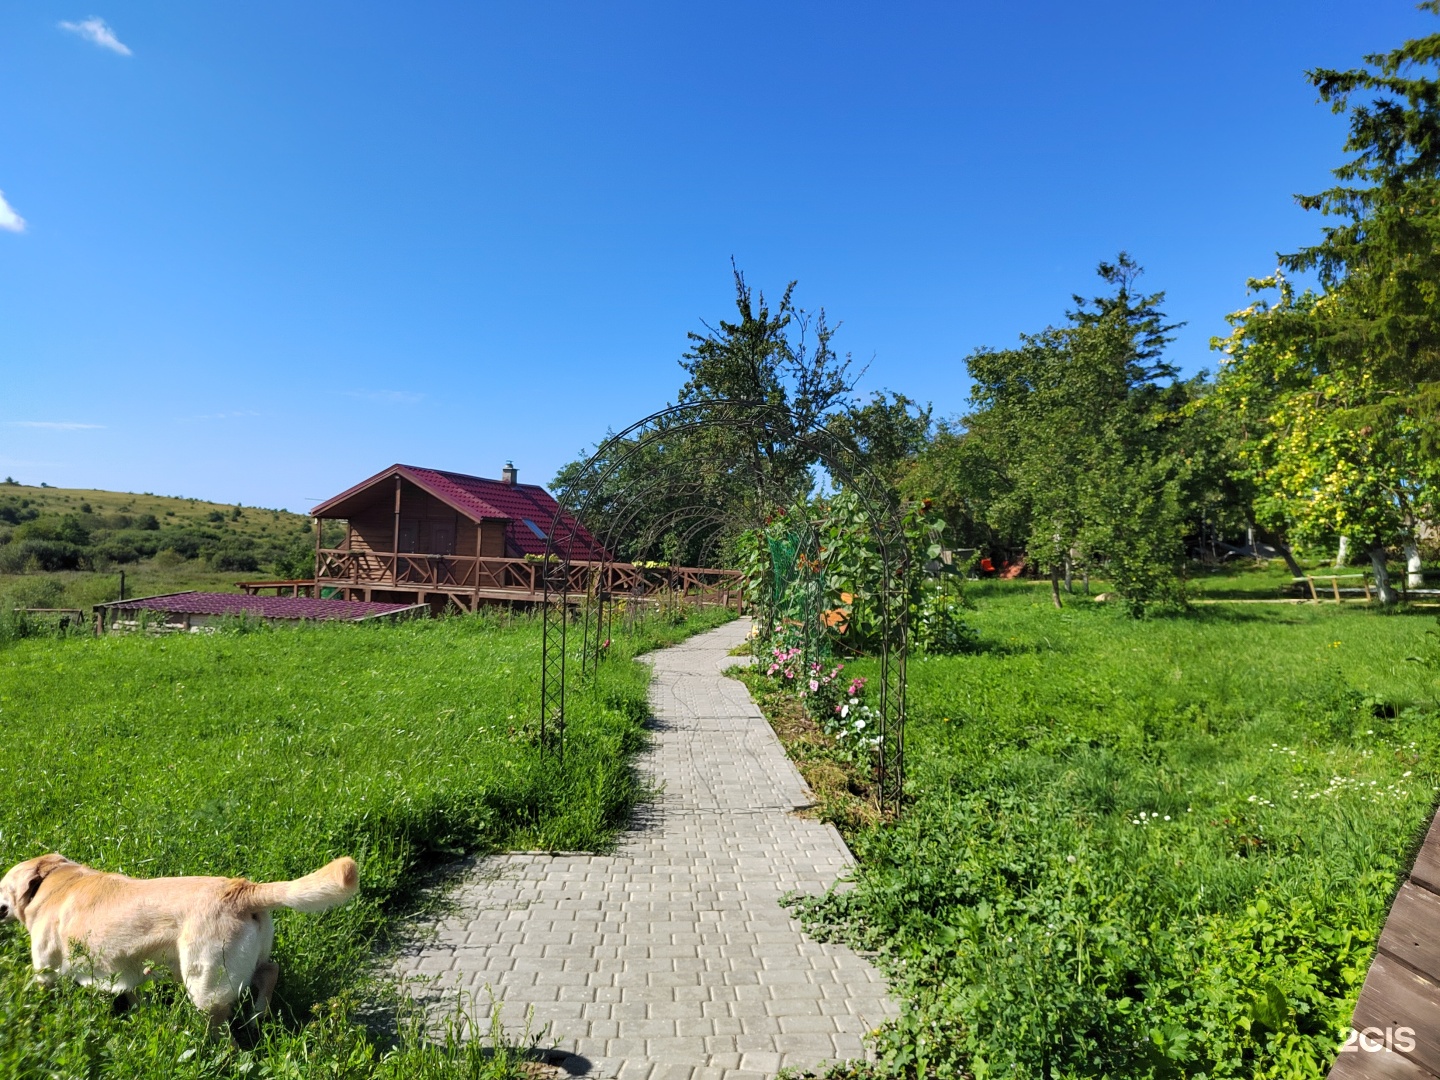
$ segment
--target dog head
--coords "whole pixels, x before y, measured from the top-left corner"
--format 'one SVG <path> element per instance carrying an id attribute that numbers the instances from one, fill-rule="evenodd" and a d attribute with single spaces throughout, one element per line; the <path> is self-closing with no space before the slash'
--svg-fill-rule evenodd
<path id="1" fill-rule="evenodd" d="M 0 922 L 15 920 L 25 923 L 26 909 L 39 890 L 45 878 L 58 867 L 72 864 L 69 860 L 55 852 L 16 864 L 0 881 Z"/>

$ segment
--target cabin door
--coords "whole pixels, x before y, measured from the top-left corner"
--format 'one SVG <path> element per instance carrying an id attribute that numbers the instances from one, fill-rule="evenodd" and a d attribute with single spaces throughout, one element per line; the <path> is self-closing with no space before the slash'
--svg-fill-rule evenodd
<path id="1" fill-rule="evenodd" d="M 454 529 L 452 525 L 435 524 L 432 529 L 433 554 L 444 555 L 454 555 Z"/>

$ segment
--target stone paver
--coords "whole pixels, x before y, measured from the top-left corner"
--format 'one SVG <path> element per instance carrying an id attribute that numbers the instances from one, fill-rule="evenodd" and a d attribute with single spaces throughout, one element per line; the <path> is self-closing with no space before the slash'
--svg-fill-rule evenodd
<path id="1" fill-rule="evenodd" d="M 550 1026 L 540 1044 L 573 1055 L 562 1063 L 571 1072 L 630 1080 L 760 1080 L 786 1066 L 803 1068 L 864 1055 L 863 1034 L 897 1011 L 878 972 L 847 947 L 810 941 L 777 901 L 785 891 L 822 892 L 853 863 L 836 829 L 793 813 L 812 801 L 808 789 L 742 684 L 721 674 L 750 625 L 740 620 L 651 655 L 654 742 L 639 764 L 663 789 L 611 856 L 514 854 L 487 860 L 456 895 L 454 913 L 442 921 L 434 938 L 402 956 L 402 972 L 434 977 L 437 991 L 472 994 L 482 1012 L 493 992 L 508 1030 L 519 1031 L 532 1007 L 534 1030 Z"/>

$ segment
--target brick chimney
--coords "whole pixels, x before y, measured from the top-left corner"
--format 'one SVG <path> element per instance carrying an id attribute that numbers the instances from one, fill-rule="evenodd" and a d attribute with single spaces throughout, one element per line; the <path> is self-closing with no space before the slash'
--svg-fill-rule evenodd
<path id="1" fill-rule="evenodd" d="M 507 461 L 502 471 L 501 476 L 502 483 L 512 486 L 517 485 L 517 471 L 512 461 Z"/>

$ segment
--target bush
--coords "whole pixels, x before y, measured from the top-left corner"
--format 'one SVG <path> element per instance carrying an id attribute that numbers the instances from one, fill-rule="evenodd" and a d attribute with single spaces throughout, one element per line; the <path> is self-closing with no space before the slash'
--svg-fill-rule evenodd
<path id="1" fill-rule="evenodd" d="M 313 543 L 302 537 L 294 540 L 283 550 L 273 564 L 272 569 L 277 578 L 288 580 L 311 579 L 315 573 L 315 551 Z"/>
<path id="2" fill-rule="evenodd" d="M 3 568 L 13 572 L 34 569 L 45 571 L 74 570 L 81 567 L 84 553 L 78 545 L 59 540 L 37 539 L 31 538 L 7 545 L 4 550 L 5 555 Z"/>
<path id="3" fill-rule="evenodd" d="M 0 500 L 0 521 L 12 525 L 18 525 L 36 519 L 39 515 L 39 510 L 29 505 L 29 499 L 17 499 L 12 496 Z"/>
<path id="4" fill-rule="evenodd" d="M 963 600 L 937 590 L 927 590 L 913 609 L 911 630 L 913 646 L 917 651 L 934 655 L 956 655 L 976 651 L 979 641 L 977 632 L 968 624 L 963 616 L 967 606 Z"/>
<path id="5" fill-rule="evenodd" d="M 61 518 L 55 532 L 55 539 L 80 547 L 84 546 L 90 542 L 90 530 L 77 516 L 68 514 Z"/>
<path id="6" fill-rule="evenodd" d="M 213 570 L 244 572 L 249 573 L 259 571 L 260 563 L 253 552 L 233 547 L 226 547 L 214 551 L 207 556 L 207 563 Z"/>
<path id="7" fill-rule="evenodd" d="M 0 594 L 0 606 L 7 610 L 17 607 L 34 608 L 60 607 L 64 600 L 64 588 L 60 581 L 53 578 L 39 577 L 28 577 L 17 582 Z"/>
<path id="8" fill-rule="evenodd" d="M 16 608 L 48 608 L 61 606 L 64 599 L 64 590 L 60 582 L 52 578 L 36 576 L 22 579 L 6 590 L 0 591 L 0 644 L 46 632 L 54 632 L 55 626 L 50 622 L 30 616 Z"/>
<path id="9" fill-rule="evenodd" d="M 106 562 L 124 564 L 138 561 L 146 555 L 128 538 L 120 536 L 93 545 L 91 549 L 91 560 L 96 563 Z"/>

